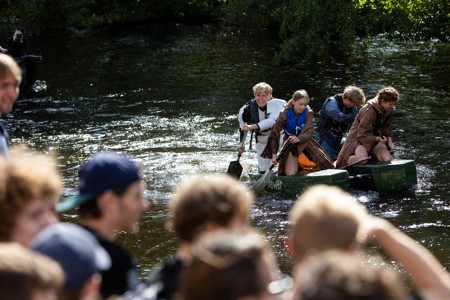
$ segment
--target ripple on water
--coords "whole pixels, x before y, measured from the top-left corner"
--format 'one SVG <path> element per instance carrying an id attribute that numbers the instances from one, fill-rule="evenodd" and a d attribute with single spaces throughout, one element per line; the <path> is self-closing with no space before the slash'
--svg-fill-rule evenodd
<path id="1" fill-rule="evenodd" d="M 371 214 L 385 217 L 430 248 L 445 265 L 449 267 L 448 251 L 450 247 L 448 237 L 449 188 L 448 157 L 450 124 L 449 94 L 449 46 L 438 42 L 416 43 L 391 41 L 385 35 L 361 42 L 349 57 L 332 57 L 330 61 L 303 61 L 300 67 L 283 67 L 270 64 L 276 42 L 269 37 L 215 34 L 198 27 L 169 26 L 166 31 L 157 26 L 144 26 L 133 31 L 116 29 L 100 34 L 54 41 L 41 45 L 45 59 L 40 69 L 42 77 L 48 82 L 47 96 L 18 100 L 12 112 L 3 119 L 14 144 L 24 143 L 37 150 L 56 151 L 66 187 L 64 194 L 69 195 L 75 190 L 77 168 L 92 154 L 102 149 L 114 149 L 134 155 L 142 165 L 149 191 L 145 196 L 152 201 L 151 209 L 143 218 L 141 234 L 135 236 L 120 236 L 121 242 L 136 255 L 144 272 L 176 251 L 176 240 L 164 227 L 170 195 L 181 178 L 197 172 L 225 173 L 230 161 L 236 160 L 237 130 L 236 114 L 241 106 L 252 97 L 251 87 L 257 82 L 264 80 L 274 86 L 274 96 L 287 98 L 297 88 L 306 88 L 312 99 L 311 104 L 317 116 L 324 99 L 339 92 L 349 83 L 363 87 L 368 99 L 372 98 L 380 87 L 390 85 L 399 88 L 400 98 L 394 118 L 394 135 L 398 157 L 416 160 L 419 187 L 410 195 L 380 195 L 376 192 L 350 191 L 355 200 L 365 205 Z M 262 195 L 256 200 L 252 215 L 252 223 L 266 232 L 284 271 L 288 270 L 291 262 L 284 250 L 284 240 L 289 210 L 295 202 L 277 195 Z M 241 162 L 245 173 L 256 169 L 256 152 L 251 150 L 244 153 Z M 71 50 L 68 56 L 54 55 L 56 48 L 61 54 L 68 46 Z M 92 52 L 92 44 L 97 44 L 102 51 Z"/>

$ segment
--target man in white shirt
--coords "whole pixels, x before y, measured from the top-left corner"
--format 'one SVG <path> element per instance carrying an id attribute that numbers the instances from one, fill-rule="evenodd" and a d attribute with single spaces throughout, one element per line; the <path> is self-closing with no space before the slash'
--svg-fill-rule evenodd
<path id="1" fill-rule="evenodd" d="M 252 131 L 255 133 L 257 157 L 258 161 L 259 172 L 264 173 L 272 164 L 271 159 L 267 159 L 260 156 L 266 145 L 270 131 L 284 106 L 287 102 L 281 99 L 273 98 L 272 93 L 273 89 L 270 85 L 264 82 L 261 82 L 256 84 L 253 88 L 255 98 L 251 100 L 240 109 L 238 114 L 240 138 L 240 143 L 236 150 L 241 155 L 245 150 L 245 132 Z"/>

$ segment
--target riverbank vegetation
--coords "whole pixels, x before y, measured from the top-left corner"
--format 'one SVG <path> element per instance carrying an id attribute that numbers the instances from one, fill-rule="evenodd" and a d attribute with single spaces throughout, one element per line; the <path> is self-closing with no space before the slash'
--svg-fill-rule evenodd
<path id="1" fill-rule="evenodd" d="M 435 39 L 447 43 L 450 39 L 450 10 L 447 0 L 272 0 L 140 0 L 130 1 L 108 0 L 4 0 L 0 12 L 0 23 L 2 35 L 9 34 L 17 24 L 25 27 L 30 32 L 36 34 L 64 34 L 69 29 L 73 32 L 84 32 L 107 26 L 125 26 L 148 22 L 157 23 L 175 22 L 194 24 L 216 24 L 226 30 L 248 32 L 265 30 L 273 32 L 279 36 L 280 42 L 277 58 L 281 61 L 290 61 L 307 56 L 311 56 L 337 50 L 343 50 L 358 38 L 370 37 L 379 34 L 388 34 L 394 37 L 417 39 Z"/>

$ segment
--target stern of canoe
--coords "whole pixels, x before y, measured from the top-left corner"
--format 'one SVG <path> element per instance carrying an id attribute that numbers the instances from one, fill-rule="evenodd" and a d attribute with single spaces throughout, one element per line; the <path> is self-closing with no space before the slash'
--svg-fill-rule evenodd
<path id="1" fill-rule="evenodd" d="M 381 193 L 389 193 L 410 190 L 417 185 L 417 174 L 415 162 L 412 160 L 403 160 L 397 159 L 387 163 L 372 163 L 364 165 L 357 165 L 350 168 L 348 170 L 350 176 L 351 188 L 367 190 L 376 190 Z"/>

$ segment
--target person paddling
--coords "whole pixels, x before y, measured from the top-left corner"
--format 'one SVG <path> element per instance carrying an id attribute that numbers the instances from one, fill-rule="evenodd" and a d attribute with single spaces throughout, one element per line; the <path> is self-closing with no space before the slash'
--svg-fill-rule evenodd
<path id="1" fill-rule="evenodd" d="M 293 93 L 292 97 L 287 104 L 284 109 L 280 114 L 270 134 L 266 147 L 261 156 L 272 160 L 273 165 L 277 165 L 277 154 L 280 143 L 280 135 L 282 131 L 286 135 L 281 139 L 291 145 L 287 155 L 286 155 L 279 160 L 280 164 L 278 170 L 278 174 L 291 176 L 297 174 L 299 170 L 298 159 L 299 155 L 306 149 L 311 158 L 323 169 L 330 168 L 334 168 L 331 160 L 313 139 L 314 129 L 314 120 L 313 111 L 308 104 L 309 102 L 309 97 L 306 91 L 303 89 Z"/>
<path id="2" fill-rule="evenodd" d="M 273 98 L 272 93 L 273 89 L 270 85 L 264 82 L 260 82 L 253 87 L 253 90 L 255 98 L 250 101 L 239 110 L 238 117 L 240 126 L 239 130 L 240 134 L 240 144 L 235 150 L 241 155 L 245 150 L 245 133 L 249 131 L 255 133 L 257 157 L 258 161 L 259 172 L 264 173 L 271 165 L 271 159 L 267 159 L 260 156 L 266 145 L 270 131 L 283 107 L 286 103 L 285 100 Z"/>
<path id="3" fill-rule="evenodd" d="M 369 100 L 361 109 L 356 118 L 350 130 L 346 140 L 336 162 L 336 167 L 341 167 L 358 161 L 370 155 L 378 162 L 389 162 L 393 159 L 391 155 L 394 151 L 394 145 L 392 139 L 392 122 L 394 110 L 399 97 L 398 91 L 393 87 L 388 86 L 380 89 L 374 99 Z M 361 163 L 366 163 L 366 160 Z"/>
<path id="4" fill-rule="evenodd" d="M 344 135 L 352 124 L 359 110 L 358 108 L 364 104 L 366 100 L 363 90 L 361 88 L 354 86 L 346 86 L 342 94 L 337 94 L 326 99 L 319 113 L 320 118 L 318 124 L 317 132 L 315 134 L 315 138 L 318 142 L 326 151 L 329 156 L 334 160 L 336 160 L 343 144 Z"/>

